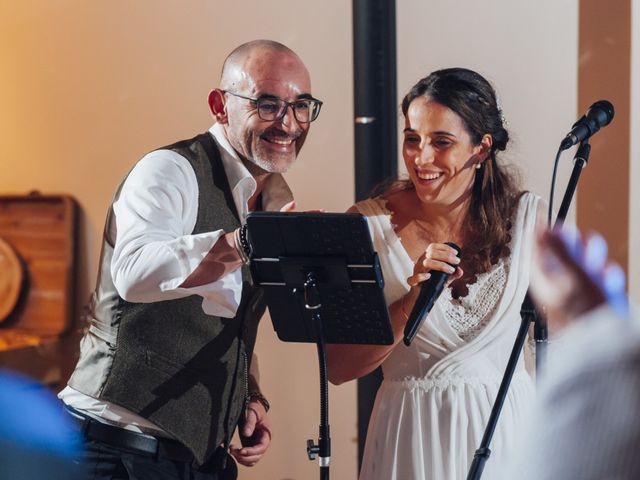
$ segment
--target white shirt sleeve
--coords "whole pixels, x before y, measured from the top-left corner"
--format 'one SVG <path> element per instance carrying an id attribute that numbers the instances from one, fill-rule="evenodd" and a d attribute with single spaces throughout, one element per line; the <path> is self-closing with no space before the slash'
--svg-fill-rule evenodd
<path id="1" fill-rule="evenodd" d="M 186 159 L 173 151 L 157 150 L 143 157 L 128 175 L 113 206 L 116 226 L 116 238 L 111 266 L 111 274 L 118 293 L 127 301 L 144 303 L 174 299 L 196 294 L 203 296 L 203 309 L 207 314 L 229 317 L 234 316 L 241 298 L 241 273 L 239 269 L 212 283 L 187 289 L 179 287 L 197 267 L 225 231 L 219 230 L 191 235 L 196 222 L 198 207 L 198 187 L 195 173 Z"/>

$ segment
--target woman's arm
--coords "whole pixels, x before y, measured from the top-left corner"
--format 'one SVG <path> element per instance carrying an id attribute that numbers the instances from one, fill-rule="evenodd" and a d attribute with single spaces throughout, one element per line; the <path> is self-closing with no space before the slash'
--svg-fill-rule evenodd
<path id="1" fill-rule="evenodd" d="M 414 287 L 403 297 L 389 306 L 389 314 L 394 337 L 393 345 L 358 345 L 336 344 L 326 345 L 328 376 L 331 383 L 338 385 L 350 380 L 359 378 L 371 372 L 381 365 L 388 356 L 401 341 L 403 337 L 404 328 L 409 314 L 420 287 Z M 403 301 L 405 306 L 403 311 Z"/>
<path id="2" fill-rule="evenodd" d="M 389 314 L 394 337 L 393 345 L 327 345 L 327 363 L 329 380 L 335 384 L 340 384 L 350 380 L 364 376 L 380 366 L 402 340 L 406 323 L 420 291 L 420 284 L 430 278 L 429 270 L 439 270 L 451 274 L 450 282 L 462 276 L 462 270 L 458 267 L 451 267 L 450 264 L 458 264 L 460 260 L 454 249 L 447 245 L 433 243 L 428 246 L 424 254 L 419 258 L 414 267 L 414 274 L 406 280 L 411 287 L 408 293 L 389 306 Z"/>

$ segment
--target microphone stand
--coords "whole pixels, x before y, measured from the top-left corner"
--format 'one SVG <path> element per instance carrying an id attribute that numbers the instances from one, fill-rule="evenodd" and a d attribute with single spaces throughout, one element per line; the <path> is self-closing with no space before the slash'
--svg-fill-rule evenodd
<path id="1" fill-rule="evenodd" d="M 587 139 L 581 142 L 574 157 L 574 164 L 571 176 L 556 219 L 555 227 L 561 226 L 564 222 L 574 194 L 577 187 L 577 184 L 583 168 L 586 167 L 590 153 L 591 147 Z"/>
<path id="2" fill-rule="evenodd" d="M 554 226 L 554 228 L 560 228 L 563 224 L 567 214 L 578 183 L 578 181 L 583 169 L 587 164 L 591 148 L 588 139 L 584 139 L 580 144 L 574 157 L 574 165 Z M 534 325 L 534 338 L 536 346 L 536 375 L 539 380 L 546 364 L 548 340 L 548 332 L 546 318 L 542 317 L 536 317 Z"/>
<path id="3" fill-rule="evenodd" d="M 535 320 L 537 316 L 532 303 L 527 293 L 521 312 L 521 324 L 502 380 L 481 443 L 480 447 L 476 450 L 472 464 L 467 476 L 467 480 L 475 480 L 480 479 L 486 463 L 491 453 L 489 446 L 496 428 L 498 420 L 502 407 L 507 396 L 508 390 L 522 350 L 524 346 L 526 338 L 531 322 Z M 525 310 L 524 306 L 526 303 L 529 308 Z"/>
<path id="4" fill-rule="evenodd" d="M 530 324 L 534 321 L 534 336 L 536 343 L 536 373 L 538 377 L 546 361 L 547 333 L 546 319 L 542 319 L 537 312 L 528 292 L 523 302 L 521 310 L 521 324 L 498 391 L 480 446 L 476 451 L 466 480 L 476 480 L 480 479 L 486 463 L 491 453 L 489 446 L 494 433 L 516 367 L 527 336 Z M 590 146 L 587 139 L 581 142 L 574 158 L 574 167 L 554 226 L 558 227 L 563 224 L 576 188 L 582 169 L 586 166 L 590 152 Z"/>

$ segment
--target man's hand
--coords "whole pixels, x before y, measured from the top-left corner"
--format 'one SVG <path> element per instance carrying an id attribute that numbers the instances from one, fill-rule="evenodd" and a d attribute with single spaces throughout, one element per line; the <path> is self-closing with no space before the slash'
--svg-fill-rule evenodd
<path id="1" fill-rule="evenodd" d="M 282 207 L 281 206 L 280 212 L 294 212 L 296 207 L 296 203 L 295 200 L 293 200 L 289 202 Z"/>
<path id="2" fill-rule="evenodd" d="M 237 462 L 245 466 L 252 467 L 257 463 L 266 451 L 270 443 L 272 435 L 270 424 L 267 414 L 264 407 L 258 400 L 249 402 L 247 409 L 245 420 L 240 429 L 240 435 L 242 444 L 241 448 L 230 444 L 230 452 Z"/>
<path id="3" fill-rule="evenodd" d="M 283 206 L 280 210 L 280 212 L 296 212 L 297 205 L 294 199 L 288 203 Z M 323 213 L 326 211 L 323 209 L 312 209 L 310 210 L 306 210 L 303 212 L 308 213 Z"/>

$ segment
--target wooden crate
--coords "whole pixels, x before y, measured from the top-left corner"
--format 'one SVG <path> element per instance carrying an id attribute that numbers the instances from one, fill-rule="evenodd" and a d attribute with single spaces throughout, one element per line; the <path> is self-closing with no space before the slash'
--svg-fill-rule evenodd
<path id="1" fill-rule="evenodd" d="M 13 248 L 24 267 L 25 280 L 18 304 L 8 317 L 0 320 L 0 366 L 17 369 L 36 377 L 42 377 L 40 363 L 56 364 L 58 355 L 56 346 L 61 336 L 68 332 L 74 323 L 77 222 L 77 204 L 69 195 L 42 195 L 34 193 L 27 195 L 0 195 L 0 237 Z M 50 380 L 51 375 L 49 371 L 43 380 Z"/>

